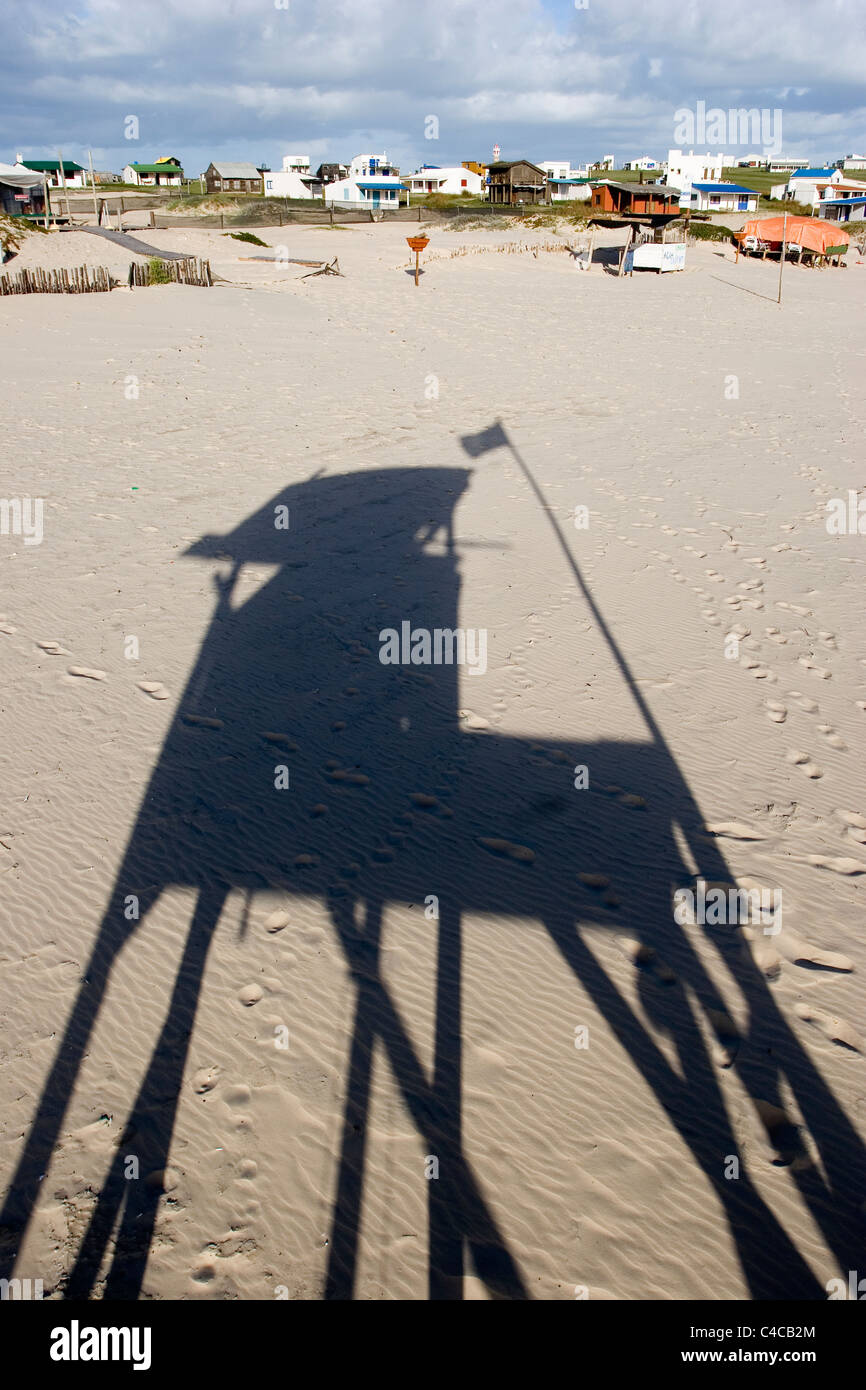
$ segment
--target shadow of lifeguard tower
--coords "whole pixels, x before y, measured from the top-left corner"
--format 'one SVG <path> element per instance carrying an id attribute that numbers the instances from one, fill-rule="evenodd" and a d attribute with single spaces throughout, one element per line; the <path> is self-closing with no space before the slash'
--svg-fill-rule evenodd
<path id="1" fill-rule="evenodd" d="M 137 1298 L 141 1288 L 161 1192 L 124 1178 L 124 1155 L 137 1153 L 142 1174 L 166 1168 L 209 945 L 230 891 L 280 888 L 326 904 L 356 990 L 332 1217 L 326 1298 L 353 1297 L 363 1208 L 374 1049 L 383 1047 L 425 1151 L 439 1158 L 439 1180 L 429 1182 L 429 1296 L 459 1299 L 467 1263 L 496 1298 L 525 1299 L 529 1291 L 464 1153 L 462 1102 L 462 919 L 468 912 L 541 922 L 652 1090 L 717 1196 L 753 1297 L 821 1298 L 819 1282 L 743 1169 L 737 1182 L 725 1180 L 725 1160 L 738 1150 L 701 1024 L 713 1026 L 724 1006 L 685 929 L 674 922 L 670 892 L 695 881 L 678 845 L 685 842 L 707 881 L 730 879 L 723 858 L 706 836 L 691 794 L 554 520 L 552 537 L 645 720 L 642 741 L 599 741 L 587 727 L 555 745 L 460 727 L 457 665 L 383 665 L 378 634 L 385 628 L 457 629 L 460 591 L 454 511 L 471 480 L 468 467 L 389 468 L 310 480 L 288 488 L 227 536 L 202 538 L 188 553 L 229 563 L 201 652 L 145 794 L 89 963 L 4 1208 L 5 1266 L 10 1271 L 58 1136 L 116 957 L 147 924 L 147 912 L 165 888 L 190 884 L 198 893 L 167 1015 L 65 1288 L 67 1298 L 90 1297 L 108 1258 L 104 1298 Z M 729 928 L 714 937 L 722 972 L 734 980 L 750 1019 L 734 1064 L 752 1099 L 781 1105 L 790 1085 L 819 1151 L 823 1170 L 793 1162 L 791 1175 L 843 1269 L 854 1254 L 849 1193 L 862 1152 L 852 1127 L 783 1019 L 761 974 Z M 381 917 L 387 904 L 417 902 L 438 896 L 437 946 L 432 1070 L 425 1070 L 380 972 Z M 622 905 L 616 920 L 674 967 L 663 1016 L 678 1056 L 675 1068 L 585 943 L 586 929 L 610 928 L 613 919 L 573 872 L 581 862 L 616 881 Z M 533 476 L 499 424 L 462 442 L 467 456 L 495 467 L 498 450 L 508 450 L 541 501 Z M 653 789 L 638 814 L 595 789 L 611 784 Z M 275 565 L 274 577 L 244 600 L 237 581 L 247 563 Z M 275 763 L 289 768 L 290 790 L 275 790 Z M 574 790 L 572 768 L 589 768 L 590 788 Z M 140 918 L 129 922 L 123 908 L 130 893 L 140 899 Z M 328 803 L 327 816 L 309 815 L 316 803 Z M 775 1135 L 780 1150 L 796 1141 Z"/>

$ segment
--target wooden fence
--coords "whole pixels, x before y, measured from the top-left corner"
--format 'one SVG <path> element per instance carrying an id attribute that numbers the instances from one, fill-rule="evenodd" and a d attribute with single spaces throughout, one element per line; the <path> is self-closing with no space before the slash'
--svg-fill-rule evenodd
<path id="1" fill-rule="evenodd" d="M 184 260 L 170 261 L 155 260 L 143 264 L 134 262 L 129 265 L 128 284 L 132 287 L 146 287 L 151 285 L 170 282 L 196 286 L 211 287 L 214 282 L 209 261 L 196 258 L 189 258 Z"/>
<path id="2" fill-rule="evenodd" d="M 19 270 L 16 274 L 0 275 L 0 295 L 40 293 L 90 293 L 110 291 L 113 283 L 109 271 L 102 267 L 90 267 L 82 266 L 77 268 L 45 270 L 40 268 Z"/>

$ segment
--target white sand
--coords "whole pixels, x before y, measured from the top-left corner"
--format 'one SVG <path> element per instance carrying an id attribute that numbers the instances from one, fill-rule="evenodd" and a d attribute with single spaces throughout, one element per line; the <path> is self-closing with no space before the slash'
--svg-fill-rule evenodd
<path id="1" fill-rule="evenodd" d="M 6 1237 L 18 1266 L 59 1297 L 98 1211 L 80 1278 L 87 1293 L 133 1293 L 148 1244 L 141 1294 L 159 1298 L 426 1298 L 431 1243 L 435 1293 L 476 1297 L 668 1299 L 823 1296 L 825 1281 L 856 1265 L 864 1131 L 863 914 L 864 536 L 828 536 L 824 502 L 863 485 L 861 425 L 866 269 L 852 249 L 845 271 L 785 270 L 784 307 L 775 306 L 778 265 L 739 260 L 721 246 L 690 248 L 682 275 L 579 273 L 565 254 L 497 254 L 509 233 L 432 230 L 428 269 L 417 291 L 406 273 L 409 226 L 255 229 L 302 259 L 338 254 L 344 280 L 239 259 L 256 249 L 209 231 L 141 231 L 157 247 L 207 256 L 226 286 L 0 299 L 8 422 L 3 495 L 45 498 L 44 543 L 0 535 L 3 679 L 0 1156 L 4 1188 L 16 1170 L 78 994 L 94 1029 L 72 1041 L 39 1125 L 32 1220 Z M 732 877 L 783 890 L 783 932 L 677 925 L 668 909 L 674 888 L 725 863 Z M 185 1060 L 182 1017 L 131 1134 L 123 1131 L 167 1014 L 200 883 L 228 892 L 210 947 Z M 456 622 L 489 633 L 486 675 L 434 668 L 427 684 L 376 661 L 378 624 Z M 293 495 L 289 533 L 258 529 L 223 616 L 206 640 L 229 561 L 184 555 L 200 537 L 223 537 L 319 471 L 322 479 Z M 130 254 L 80 232 L 29 240 L 11 265 L 99 263 L 124 276 Z M 400 477 L 392 499 L 371 481 L 379 469 L 472 470 L 464 493 L 455 478 L 455 571 L 443 540 L 412 539 L 444 516 L 435 476 Z M 540 500 L 507 447 L 473 457 L 461 441 L 500 422 L 537 483 Z M 442 1032 L 434 1078 L 438 925 L 423 914 L 431 894 L 442 902 Z M 338 1175 L 347 1093 L 349 1166 L 364 1162 L 362 1193 Z M 140 1176 L 106 1181 L 116 1154 L 142 1158 Z M 478 844 L 479 837 L 531 847 L 531 865 Z M 155 904 L 137 924 L 122 917 L 128 894 Z M 488 244 L 492 253 L 438 260 L 440 251 Z M 593 611 L 559 543 L 556 524 L 593 599 Z M 328 481 L 347 472 L 358 482 L 329 500 Z M 110 924 L 96 961 L 87 964 L 106 909 Z M 219 727 L 175 725 L 182 713 L 220 721 Z M 171 1064 L 184 1069 L 174 1122 Z M 122 1197 L 133 1224 L 115 1246 Z M 724 656 L 732 627 L 742 636 L 738 660 Z M 588 765 L 590 789 L 573 788 L 576 763 Z M 290 790 L 273 789 L 279 764 L 291 771 Z M 440 1158 L 440 1178 L 425 1179 L 425 1155 Z M 138 683 L 161 683 L 169 698 L 153 700 Z M 589 508 L 589 529 L 574 528 L 574 507 Z M 381 952 L 370 944 L 382 898 Z M 368 785 L 331 775 L 360 769 Z M 368 1113 L 361 1103 L 372 1048 Z"/>

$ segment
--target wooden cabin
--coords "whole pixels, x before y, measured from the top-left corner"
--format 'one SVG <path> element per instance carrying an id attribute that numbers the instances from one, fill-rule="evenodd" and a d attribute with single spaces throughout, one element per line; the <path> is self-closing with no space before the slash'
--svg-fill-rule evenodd
<path id="1" fill-rule="evenodd" d="M 252 163 L 219 161 L 210 163 L 204 176 L 207 193 L 226 192 L 238 192 L 250 194 L 261 193 L 263 187 L 262 174 Z"/>
<path id="2" fill-rule="evenodd" d="M 542 169 L 526 160 L 499 161 L 488 166 L 488 196 L 491 204 L 515 206 L 520 203 L 533 204 L 545 203 L 548 197 L 546 175 Z"/>
<path id="3" fill-rule="evenodd" d="M 590 206 L 600 212 L 624 216 L 673 216 L 678 214 L 680 193 L 679 189 L 668 189 L 658 184 L 638 183 L 623 183 L 607 180 L 594 185 Z"/>

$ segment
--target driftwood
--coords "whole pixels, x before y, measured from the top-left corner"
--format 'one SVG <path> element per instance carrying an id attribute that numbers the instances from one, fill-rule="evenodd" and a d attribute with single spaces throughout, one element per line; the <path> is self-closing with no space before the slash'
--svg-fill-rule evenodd
<path id="1" fill-rule="evenodd" d="M 112 281 L 109 271 L 101 266 L 95 268 L 83 266 L 78 268 L 45 270 L 40 268 L 19 270 L 15 275 L 0 275 L 0 295 L 40 293 L 83 293 L 108 292 L 116 282 Z"/>
<path id="2" fill-rule="evenodd" d="M 209 261 L 191 257 L 180 261 L 162 261 L 156 258 L 159 270 L 154 277 L 154 268 L 150 262 L 143 264 L 136 262 L 130 264 L 128 276 L 129 287 L 146 287 L 154 284 L 170 282 L 211 288 L 214 282 Z"/>
<path id="3" fill-rule="evenodd" d="M 310 272 L 299 278 L 309 278 L 322 275 L 329 275 L 344 276 L 339 267 L 338 259 L 336 255 L 330 263 L 321 263 L 321 268 Z"/>

